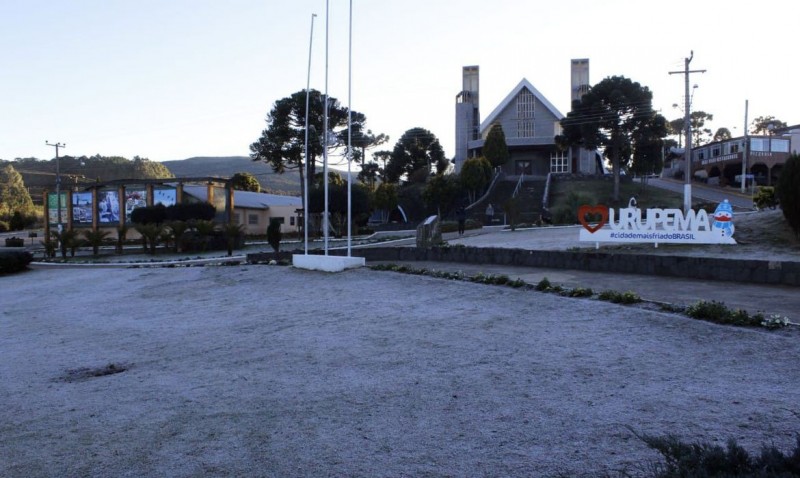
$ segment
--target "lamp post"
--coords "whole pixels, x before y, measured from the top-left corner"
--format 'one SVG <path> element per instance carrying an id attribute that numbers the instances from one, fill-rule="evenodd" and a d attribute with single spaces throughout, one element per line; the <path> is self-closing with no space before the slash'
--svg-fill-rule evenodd
<path id="1" fill-rule="evenodd" d="M 59 233 L 61 233 L 63 229 L 61 210 L 62 206 L 61 201 L 60 186 L 61 182 L 60 171 L 59 148 L 64 148 L 67 146 L 63 143 L 58 142 L 54 144 L 50 143 L 46 139 L 46 145 L 55 147 L 56 155 L 56 185 L 57 207 L 57 228 Z"/>

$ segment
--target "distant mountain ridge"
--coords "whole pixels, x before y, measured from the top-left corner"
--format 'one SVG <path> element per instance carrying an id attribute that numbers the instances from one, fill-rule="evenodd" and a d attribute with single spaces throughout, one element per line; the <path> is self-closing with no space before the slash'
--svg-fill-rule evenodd
<path id="1" fill-rule="evenodd" d="M 194 157 L 181 160 L 173 160 L 160 162 L 165 166 L 177 177 L 229 177 L 240 172 L 246 172 L 254 175 L 261 185 L 262 189 L 268 192 L 276 194 L 295 195 L 300 195 L 299 174 L 295 171 L 289 171 L 283 174 L 277 174 L 264 162 L 254 161 L 246 156 L 230 156 L 228 157 Z"/>

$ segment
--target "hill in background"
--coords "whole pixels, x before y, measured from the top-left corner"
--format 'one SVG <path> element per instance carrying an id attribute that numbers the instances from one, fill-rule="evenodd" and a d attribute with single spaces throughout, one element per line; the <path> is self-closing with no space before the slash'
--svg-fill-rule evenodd
<path id="1" fill-rule="evenodd" d="M 195 157 L 182 160 L 163 161 L 162 164 L 168 168 L 176 177 L 204 177 L 208 176 L 223 177 L 229 177 L 240 172 L 246 172 L 254 175 L 265 192 L 288 195 L 300 195 L 299 174 L 295 171 L 289 171 L 283 174 L 276 174 L 266 163 L 254 161 L 245 156 L 232 156 L 230 157 Z"/>

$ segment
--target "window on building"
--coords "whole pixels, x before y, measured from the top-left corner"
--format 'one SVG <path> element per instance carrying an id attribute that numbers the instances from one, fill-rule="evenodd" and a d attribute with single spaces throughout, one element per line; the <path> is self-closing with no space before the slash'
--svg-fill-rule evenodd
<path id="1" fill-rule="evenodd" d="M 291 226 L 295 226 L 296 224 L 296 219 L 293 215 L 291 218 L 290 216 L 290 224 Z"/>
<path id="2" fill-rule="evenodd" d="M 535 97 L 529 90 L 523 89 L 517 97 L 517 137 L 534 137 L 535 102 Z"/>
<path id="3" fill-rule="evenodd" d="M 750 143 L 750 150 L 754 152 L 763 152 L 767 151 L 768 147 L 768 140 L 757 138 L 751 138 Z"/>
<path id="4" fill-rule="evenodd" d="M 774 152 L 789 153 L 790 142 L 789 140 L 779 139 L 773 139 L 771 143 L 771 150 Z"/>
<path id="5" fill-rule="evenodd" d="M 728 147 L 727 154 L 735 154 L 739 152 L 740 145 L 737 143 L 730 143 L 726 144 L 727 149 Z"/>
<path id="6" fill-rule="evenodd" d="M 550 168 L 550 172 L 555 173 L 562 173 L 569 172 L 569 164 L 568 157 L 565 151 L 556 151 L 551 153 Z"/>
<path id="7" fill-rule="evenodd" d="M 711 148 L 711 157 L 716 157 L 721 155 L 721 149 L 719 145 L 718 145 Z"/>
<path id="8" fill-rule="evenodd" d="M 248 224 L 251 225 L 258 225 L 259 223 L 259 219 L 258 214 L 248 214 Z"/>
<path id="9" fill-rule="evenodd" d="M 238 213 L 234 213 L 233 217 L 235 224 L 240 224 L 241 222 L 241 215 Z"/>

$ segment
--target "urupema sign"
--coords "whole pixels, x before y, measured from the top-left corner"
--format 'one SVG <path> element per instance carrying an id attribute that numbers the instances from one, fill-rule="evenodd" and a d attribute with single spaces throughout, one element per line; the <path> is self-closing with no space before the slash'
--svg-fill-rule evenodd
<path id="1" fill-rule="evenodd" d="M 711 244 L 736 244 L 734 237 L 733 211 L 729 201 L 723 200 L 711 216 L 704 210 L 691 210 L 685 215 L 681 209 L 663 209 L 657 208 L 642 210 L 636 207 L 621 208 L 616 210 L 601 205 L 593 206 L 585 205 L 580 207 L 578 211 L 579 220 L 583 227 L 580 231 L 579 241 L 596 242 L 640 243 Z"/>

